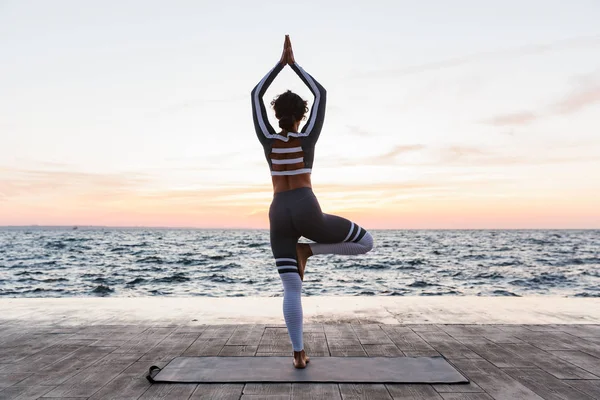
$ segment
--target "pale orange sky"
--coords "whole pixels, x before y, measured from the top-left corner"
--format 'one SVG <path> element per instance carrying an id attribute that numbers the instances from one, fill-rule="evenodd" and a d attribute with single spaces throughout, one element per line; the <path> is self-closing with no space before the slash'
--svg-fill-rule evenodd
<path id="1" fill-rule="evenodd" d="M 459 0 L 433 8 L 423 3 L 386 1 L 342 3 L 307 0 L 302 6 L 319 12 L 301 24 L 290 24 L 278 17 L 298 14 L 295 5 L 273 2 L 259 8 L 248 2 L 227 3 L 159 2 L 133 0 L 122 4 L 91 1 L 58 0 L 46 3 L 14 0 L 0 3 L 0 178 L 0 225 L 78 225 L 267 228 L 267 212 L 272 194 L 267 163 L 253 129 L 249 96 L 252 88 L 279 58 L 284 33 L 290 33 L 297 61 L 328 89 L 328 107 L 325 125 L 316 150 L 312 184 L 325 212 L 341 214 L 371 228 L 600 228 L 600 46 L 599 3 L 583 1 L 559 2 L 509 0 L 484 4 L 474 0 Z M 310 93 L 287 68 L 267 91 L 265 102 L 288 87 L 310 100 Z"/>

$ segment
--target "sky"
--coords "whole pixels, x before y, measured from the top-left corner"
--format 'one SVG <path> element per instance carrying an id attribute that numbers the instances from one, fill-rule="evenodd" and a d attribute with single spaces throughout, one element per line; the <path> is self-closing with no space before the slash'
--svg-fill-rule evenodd
<path id="1" fill-rule="evenodd" d="M 192 1 L 0 0 L 0 225 L 72 225 L 267 228 L 272 189 L 269 169 L 253 127 L 249 92 L 280 58 L 285 34 L 290 34 L 296 61 L 328 90 L 328 105 L 325 123 L 316 150 L 312 176 L 313 188 L 325 212 L 341 215 L 369 228 L 445 229 L 498 228 L 600 228 L 600 4 L 597 0 L 409 1 Z M 288 88 L 312 102 L 312 95 L 289 68 L 285 68 L 265 95 L 265 103 Z M 271 125 L 278 126 L 271 112 Z"/>

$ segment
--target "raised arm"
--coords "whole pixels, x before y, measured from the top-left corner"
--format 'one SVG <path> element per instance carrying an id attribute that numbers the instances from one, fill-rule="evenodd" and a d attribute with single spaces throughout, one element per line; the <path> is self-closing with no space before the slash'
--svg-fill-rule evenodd
<path id="1" fill-rule="evenodd" d="M 252 102 L 252 108 L 255 130 L 259 140 L 263 145 L 271 139 L 276 133 L 276 132 L 269 122 L 265 106 L 263 101 L 263 97 L 268 88 L 275 78 L 283 68 L 286 65 L 278 62 L 253 89 L 251 94 Z"/>
<path id="2" fill-rule="evenodd" d="M 314 97 L 314 101 L 308 120 L 301 130 L 309 140 L 316 142 L 320 134 L 324 120 L 326 105 L 326 91 L 320 83 L 318 82 L 308 73 L 294 61 L 289 64 L 304 83 L 308 86 Z"/>

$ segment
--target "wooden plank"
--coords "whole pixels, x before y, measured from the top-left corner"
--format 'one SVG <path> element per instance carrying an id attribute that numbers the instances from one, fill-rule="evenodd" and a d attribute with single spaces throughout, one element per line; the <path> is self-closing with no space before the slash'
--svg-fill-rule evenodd
<path id="1" fill-rule="evenodd" d="M 495 400 L 487 394 L 483 393 L 442 393 L 443 400 Z"/>
<path id="2" fill-rule="evenodd" d="M 571 363 L 596 376 L 596 378 L 600 379 L 600 359 L 586 353 L 578 351 L 552 351 L 551 353 L 566 361 Z"/>
<path id="3" fill-rule="evenodd" d="M 384 384 L 339 384 L 342 399 L 347 400 L 393 400 Z"/>
<path id="4" fill-rule="evenodd" d="M 175 357 L 179 356 L 184 352 L 198 339 L 199 335 L 198 333 L 173 333 L 151 349 L 141 357 L 141 360 L 162 361 L 167 361 Z"/>
<path id="5" fill-rule="evenodd" d="M 471 381 L 467 384 L 436 384 L 432 385 L 435 390 L 439 393 L 476 393 L 483 392 L 483 389 L 473 382 Z"/>
<path id="6" fill-rule="evenodd" d="M 183 354 L 185 356 L 217 356 L 227 341 L 229 337 L 217 338 L 212 338 L 204 339 L 200 337 L 193 343 L 188 348 Z"/>
<path id="7" fill-rule="evenodd" d="M 281 337 L 288 336 L 288 331 L 286 327 L 266 327 L 263 334 L 263 338 L 276 337 Z M 304 326 L 304 332 L 311 332 L 306 330 L 306 326 Z M 322 330 L 320 331 L 324 334 Z"/>
<path id="8" fill-rule="evenodd" d="M 573 350 L 578 350 L 593 356 L 600 359 L 600 344 L 598 343 L 592 342 L 593 338 L 574 338 L 573 345 Z"/>
<path id="9" fill-rule="evenodd" d="M 327 341 L 330 355 L 336 357 L 343 356 L 367 356 L 367 354 L 361 345 L 357 341 L 358 339 L 354 340 L 354 339 L 349 340 L 339 339 L 329 339 L 329 337 Z"/>
<path id="10" fill-rule="evenodd" d="M 68 334 L 58 334 L 50 336 L 36 335 L 25 335 L 16 340 L 0 346 L 0 359 L 5 363 L 12 363 L 17 362 L 59 342 L 69 336 Z"/>
<path id="11" fill-rule="evenodd" d="M 240 399 L 241 400 L 288 400 L 291 398 L 290 395 L 242 395 Z"/>
<path id="12" fill-rule="evenodd" d="M 504 332 L 508 333 L 512 335 L 525 333 L 532 332 L 530 329 L 528 329 L 522 325 L 495 325 L 498 329 Z"/>
<path id="13" fill-rule="evenodd" d="M 94 364 L 112 352 L 115 348 L 101 347 L 83 347 L 56 362 L 46 367 L 39 370 L 34 374 L 19 383 L 21 385 L 51 385 L 55 386 L 63 383 L 84 369 Z"/>
<path id="14" fill-rule="evenodd" d="M 171 399 L 188 399 L 196 389 L 197 384 L 163 384 L 155 383 L 149 387 L 147 391 L 144 392 L 142 396 L 139 397 L 139 400 L 149 400 L 170 398 Z"/>
<path id="15" fill-rule="evenodd" d="M 187 325 L 183 324 L 185 325 L 178 325 L 173 333 L 175 334 L 188 333 L 196 333 L 199 335 L 209 326 L 205 325 Z"/>
<path id="16" fill-rule="evenodd" d="M 439 352 L 438 352 L 432 348 L 431 350 L 413 351 L 407 350 L 403 350 L 404 355 L 408 357 L 432 357 L 441 356 Z"/>
<path id="17" fill-rule="evenodd" d="M 20 382 L 33 374 L 30 373 L 0 373 L 0 388 L 5 388 L 11 386 Z"/>
<path id="18" fill-rule="evenodd" d="M 381 328 L 379 325 L 370 325 L 354 325 L 353 329 L 361 344 L 369 344 L 373 345 L 382 344 L 393 344 L 393 343 L 385 332 Z"/>
<path id="19" fill-rule="evenodd" d="M 532 391 L 487 361 L 482 359 L 458 359 L 452 362 L 456 366 L 470 379 L 496 400 L 540 400 L 542 398 Z"/>
<path id="20" fill-rule="evenodd" d="M 157 345 L 173 332 L 175 328 L 149 328 L 142 333 L 129 340 L 115 350 L 115 352 L 122 353 L 138 353 L 142 351 L 146 351 Z"/>
<path id="21" fill-rule="evenodd" d="M 218 355 L 221 356 L 253 356 L 256 354 L 258 346 L 254 345 L 225 345 L 221 350 Z"/>
<path id="22" fill-rule="evenodd" d="M 523 334 L 515 334 L 516 337 L 527 343 L 546 351 L 557 350 L 577 350 L 575 343 L 578 339 L 575 337 L 563 332 L 549 331 L 547 332 L 534 332 Z"/>
<path id="23" fill-rule="evenodd" d="M 304 324 L 303 327 L 304 332 L 323 332 L 324 334 L 324 325 L 322 324 Z"/>
<path id="24" fill-rule="evenodd" d="M 289 339 L 277 340 L 267 340 L 263 337 L 260 344 L 257 349 L 257 355 L 264 353 L 284 352 L 288 354 L 292 351 L 292 347 L 291 343 Z"/>
<path id="25" fill-rule="evenodd" d="M 590 337 L 594 338 L 600 338 L 600 325 L 558 325 L 557 328 L 559 330 L 581 338 L 586 338 Z"/>
<path id="26" fill-rule="evenodd" d="M 408 328 L 417 333 L 424 332 L 443 332 L 440 327 L 440 326 L 433 324 L 404 324 L 401 326 Z M 395 325 L 390 325 L 393 326 Z"/>
<path id="27" fill-rule="evenodd" d="M 108 383 L 90 397 L 90 400 L 99 400 L 104 399 L 123 400 L 136 399 L 144 393 L 152 385 L 145 377 L 149 369 L 149 364 L 145 361 L 138 361 L 128 367 L 114 379 Z M 157 363 L 160 368 L 164 367 L 167 363 Z"/>
<path id="28" fill-rule="evenodd" d="M 106 346 L 111 347 L 120 347 L 124 345 L 131 339 L 113 339 L 107 338 L 109 339 L 99 339 L 94 341 L 89 345 L 91 346 L 106 347 Z"/>
<path id="29" fill-rule="evenodd" d="M 317 384 L 312 384 L 294 383 L 292 386 L 291 400 L 303 400 L 326 399 L 330 400 L 336 399 L 341 400 L 339 388 L 337 384 L 325 384 L 321 383 Z"/>
<path id="30" fill-rule="evenodd" d="M 5 400 L 33 400 L 37 399 L 42 396 L 46 393 L 54 389 L 54 386 L 47 386 L 31 385 L 29 386 L 12 386 L 4 389 L 0 389 L 0 399 Z"/>
<path id="31" fill-rule="evenodd" d="M 591 397 L 596 399 L 600 399 L 600 380 L 571 380 L 567 383 L 572 386 Z"/>
<path id="32" fill-rule="evenodd" d="M 317 356 L 329 356 L 330 354 L 328 345 L 325 334 L 322 332 L 304 332 L 303 338 L 305 350 L 308 355 Z M 288 351 L 292 351 L 291 344 L 289 348 L 288 346 Z"/>
<path id="33" fill-rule="evenodd" d="M 238 327 L 228 340 L 227 345 L 258 345 L 261 339 L 265 329 L 265 325 L 243 325 Z"/>
<path id="34" fill-rule="evenodd" d="M 468 337 L 462 340 L 463 344 L 475 353 L 500 368 L 513 367 L 533 367 L 534 365 L 529 361 L 518 354 L 510 351 L 484 338 L 478 338 Z"/>
<path id="35" fill-rule="evenodd" d="M 393 344 L 363 344 L 363 347 L 369 357 L 401 357 L 405 355 L 396 345 L 392 343 Z"/>
<path id="36" fill-rule="evenodd" d="M 213 325 L 211 326 L 207 326 L 205 330 L 200 335 L 199 339 L 224 339 L 222 338 L 229 339 L 238 327 L 235 325 Z"/>
<path id="37" fill-rule="evenodd" d="M 557 325 L 553 324 L 545 324 L 539 325 L 525 324 L 523 326 L 532 331 L 537 332 L 554 332 L 558 330 Z"/>
<path id="38" fill-rule="evenodd" d="M 190 398 L 190 400 L 239 400 L 244 386 L 243 384 L 198 384 L 197 387 Z"/>
<path id="39" fill-rule="evenodd" d="M 584 394 L 566 383 L 547 373 L 537 368 L 509 368 L 502 370 L 546 400 L 562 400 L 566 399 L 583 400 L 593 400 L 593 398 Z"/>
<path id="40" fill-rule="evenodd" d="M 130 365 L 140 360 L 143 355 L 142 353 L 115 353 L 113 352 L 98 360 L 92 365 L 97 366 L 117 364 L 125 364 Z M 144 361 L 147 363 L 149 361 Z"/>
<path id="41" fill-rule="evenodd" d="M 395 345 L 404 353 L 408 352 L 423 351 L 434 351 L 434 348 L 429 344 L 420 336 L 416 333 L 410 330 L 408 331 L 404 330 L 392 329 L 382 326 L 382 328 L 386 333 Z"/>
<path id="42" fill-rule="evenodd" d="M 559 379 L 595 379 L 596 376 L 550 353 L 529 344 L 503 344 L 502 347 L 528 360 L 537 367 L 549 373 Z"/>
<path id="43" fill-rule="evenodd" d="M 439 328 L 451 336 L 456 337 L 456 336 L 465 337 L 470 336 L 481 337 L 490 334 L 499 334 L 503 333 L 498 327 L 491 325 L 440 325 Z"/>
<path id="44" fill-rule="evenodd" d="M 150 328 L 150 327 L 142 325 L 94 325 L 83 329 L 69 337 L 72 339 L 93 339 L 97 341 L 100 340 L 130 340 L 142 334 Z"/>
<path id="45" fill-rule="evenodd" d="M 492 334 L 487 334 L 483 336 L 490 341 L 497 344 L 525 344 L 522 340 L 511 334 L 506 332 L 502 332 L 498 333 Z"/>
<path id="46" fill-rule="evenodd" d="M 45 395 L 47 397 L 89 397 L 99 390 L 105 385 L 116 377 L 127 368 L 128 364 L 114 364 L 110 365 L 96 366 L 87 368 L 67 380 Z"/>
<path id="47" fill-rule="evenodd" d="M 327 339 L 333 339 L 344 340 L 348 341 L 353 340 L 359 342 L 358 338 L 351 324 L 337 324 L 335 325 L 324 325 L 324 331 Z"/>
<path id="48" fill-rule="evenodd" d="M 388 390 L 394 400 L 441 400 L 442 398 L 433 388 L 431 385 L 421 384 L 385 384 Z"/>
<path id="49" fill-rule="evenodd" d="M 289 398 L 291 395 L 292 386 L 291 383 L 268 384 L 258 383 L 249 383 L 244 386 L 243 393 L 245 395 L 268 396 L 286 396 Z"/>
<path id="50" fill-rule="evenodd" d="M 445 357 L 449 359 L 474 358 L 480 358 L 480 356 L 452 337 L 445 333 L 435 333 L 423 332 L 418 335 L 425 340 L 428 344 Z"/>
<path id="51" fill-rule="evenodd" d="M 38 372 L 42 369 L 54 363 L 81 348 L 77 346 L 68 348 L 64 347 L 59 349 L 55 348 L 53 352 L 51 348 L 45 349 L 35 354 L 25 358 L 14 364 L 10 364 L 10 368 L 5 368 L 6 372 L 10 369 L 10 372 Z"/>

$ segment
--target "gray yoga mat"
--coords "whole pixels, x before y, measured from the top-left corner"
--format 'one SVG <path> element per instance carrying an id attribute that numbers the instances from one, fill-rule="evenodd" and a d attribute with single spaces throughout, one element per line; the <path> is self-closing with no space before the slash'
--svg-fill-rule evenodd
<path id="1" fill-rule="evenodd" d="M 298 382 L 331 382 L 340 383 L 344 382 L 361 383 L 469 383 L 467 379 L 456 370 L 442 357 L 311 357 L 310 362 L 305 369 L 294 369 L 291 357 L 271 357 L 253 356 L 251 357 L 177 357 L 162 369 L 154 366 L 150 368 L 150 372 L 147 377 L 151 382 L 172 383 L 223 383 L 240 382 L 249 383 Z"/>

